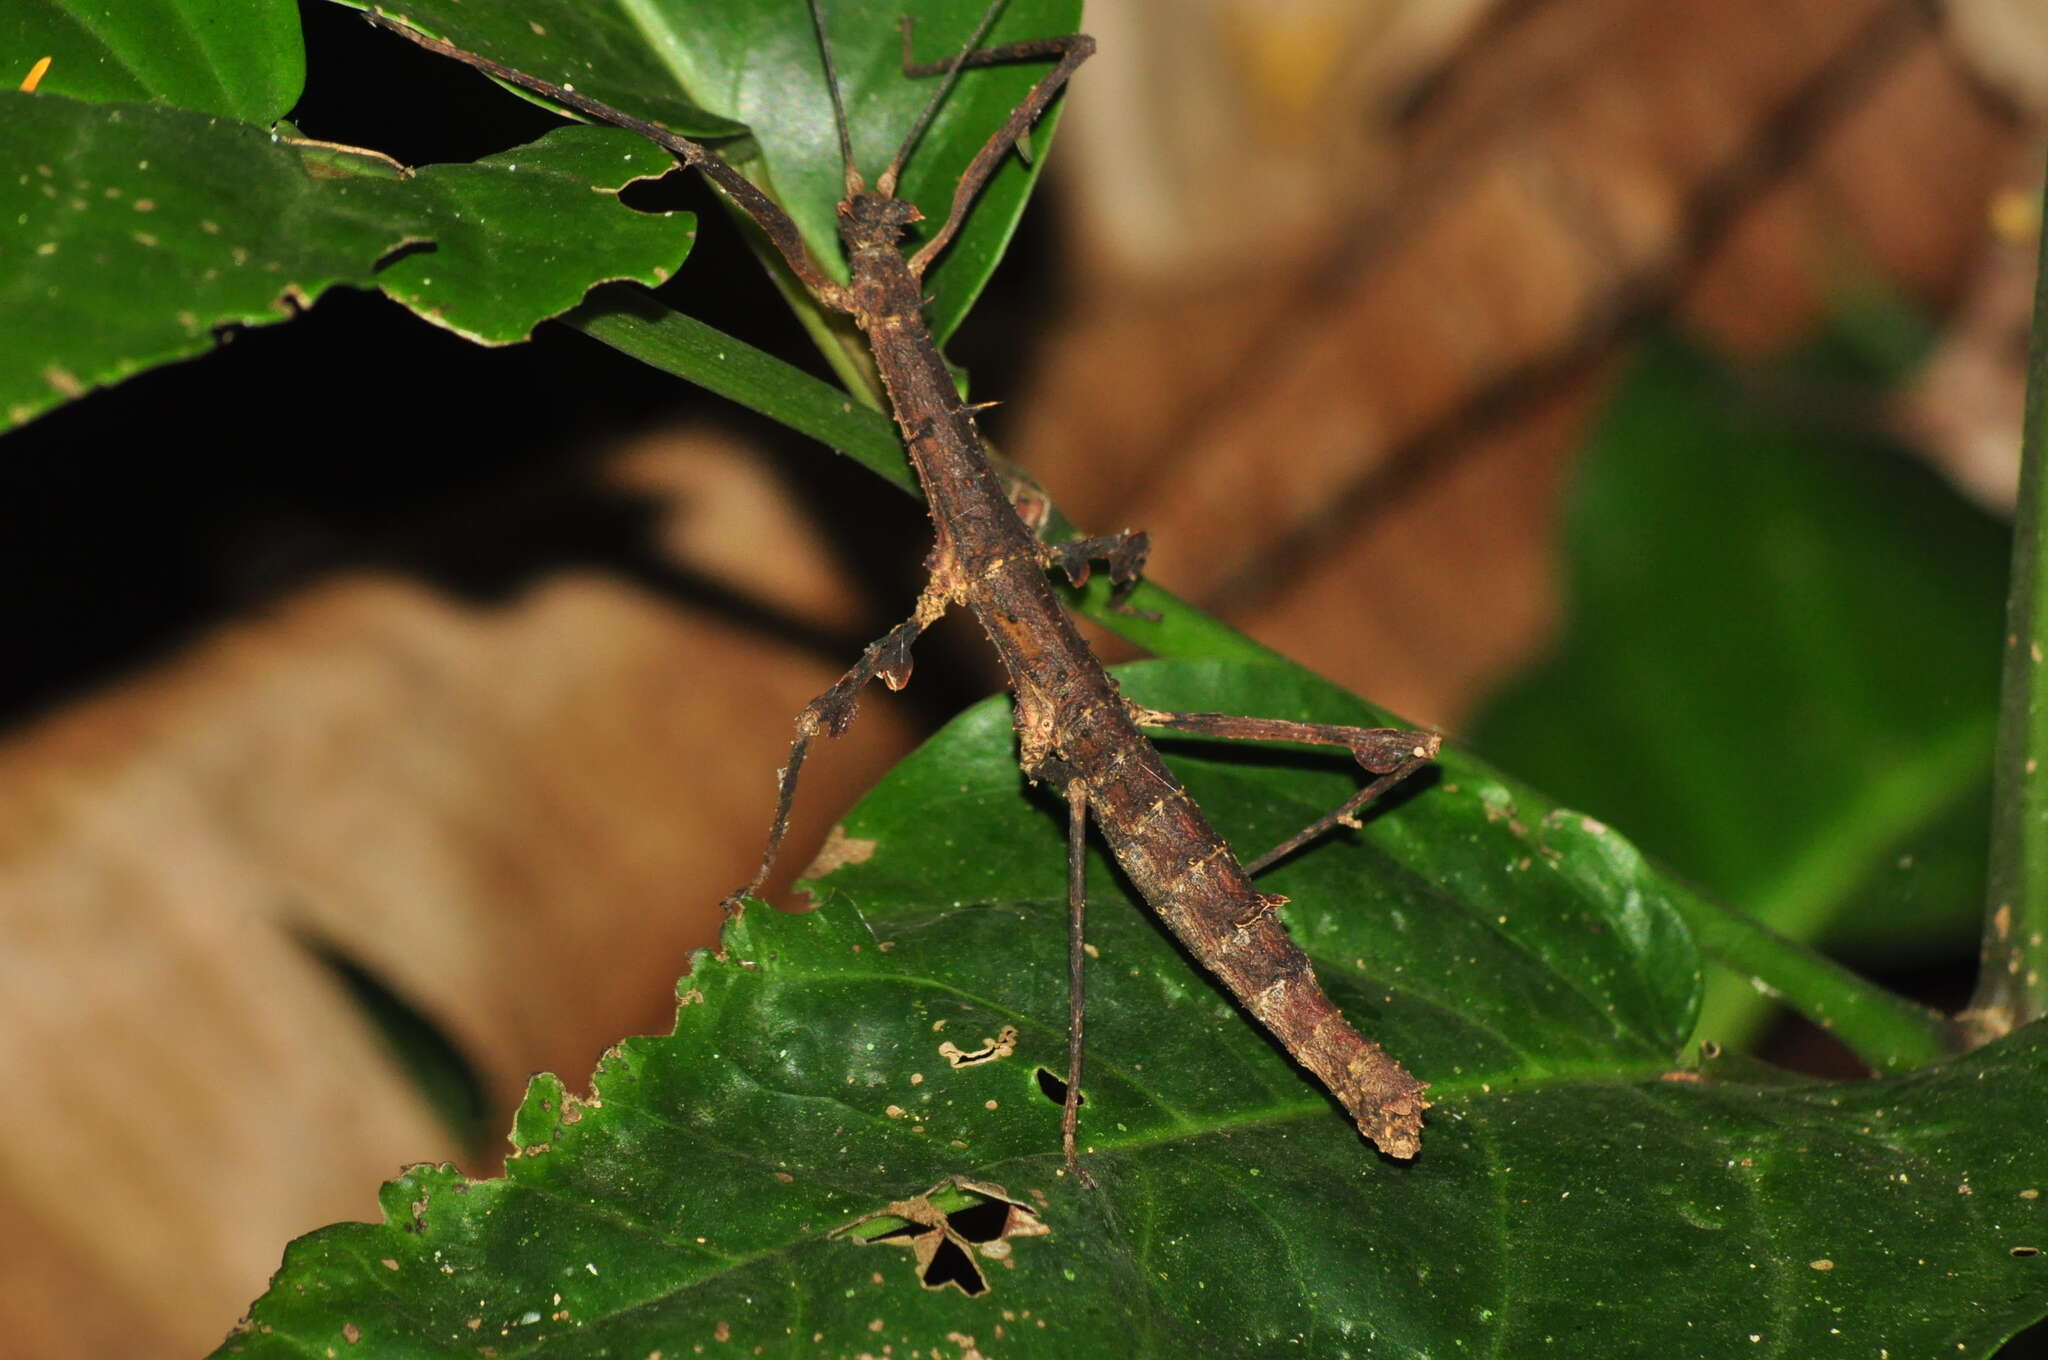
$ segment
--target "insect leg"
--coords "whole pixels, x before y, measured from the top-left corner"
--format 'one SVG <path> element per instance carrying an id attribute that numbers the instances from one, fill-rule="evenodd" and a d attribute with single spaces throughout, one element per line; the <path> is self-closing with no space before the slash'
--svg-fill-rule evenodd
<path id="1" fill-rule="evenodd" d="M 742 899 L 757 893 L 772 869 L 786 832 L 799 775 L 811 741 L 822 732 L 832 738 L 843 734 L 856 716 L 860 690 L 877 677 L 895 691 L 907 685 L 913 668 L 911 648 L 923 631 L 943 613 L 949 597 L 928 587 L 912 616 L 866 648 L 858 662 L 799 713 L 788 763 L 778 774 L 777 806 L 763 857 L 751 881 L 724 900 L 726 913 L 736 914 Z"/>
<path id="2" fill-rule="evenodd" d="M 907 262 L 913 277 L 921 277 L 928 265 L 949 245 L 969 209 L 988 179 L 1043 112 L 1076 68 L 1096 50 L 1093 38 L 1084 34 L 1073 34 L 969 52 L 946 64 L 946 70 L 1004 62 L 1057 57 L 1054 68 L 1039 80 L 977 154 L 958 182 L 946 222 Z M 892 195 L 909 151 L 922 127 L 920 122 L 878 182 L 878 191 Z"/>
<path id="3" fill-rule="evenodd" d="M 1088 800 L 1085 781 L 1077 777 L 1067 780 L 1065 794 L 1069 808 L 1068 848 L 1069 960 L 1068 1065 L 1061 1124 L 1065 1165 L 1083 1186 L 1094 1189 L 1094 1180 L 1078 1163 L 1077 1132 L 1083 1060 L 1085 945 L 1085 873 Z"/>
<path id="4" fill-rule="evenodd" d="M 1258 873 L 1338 825 L 1357 827 L 1357 812 L 1437 756 L 1442 740 L 1437 734 L 1390 728 L 1373 729 L 1211 713 L 1167 713 L 1134 704 L 1128 704 L 1133 722 L 1141 727 L 1244 740 L 1285 741 L 1345 747 L 1374 779 L 1338 807 L 1257 858 L 1244 863 L 1248 874 Z"/>
<path id="5" fill-rule="evenodd" d="M 1144 561 L 1149 551 L 1149 537 L 1145 532 L 1125 530 L 1115 534 L 1073 540 L 1044 546 L 1043 551 L 1047 567 L 1059 569 L 1076 588 L 1086 583 L 1092 573 L 1092 563 L 1098 561 L 1104 564 L 1114 585 L 1109 604 L 1112 609 L 1123 610 L 1128 597 L 1141 581 Z"/>

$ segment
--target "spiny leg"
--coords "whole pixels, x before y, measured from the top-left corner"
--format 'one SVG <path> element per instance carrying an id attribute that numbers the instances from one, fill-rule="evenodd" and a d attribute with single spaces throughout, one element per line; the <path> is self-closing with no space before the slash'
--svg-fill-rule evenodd
<path id="1" fill-rule="evenodd" d="M 1143 564 L 1149 552 L 1149 536 L 1145 532 L 1125 530 L 1115 534 L 1084 538 L 1044 546 L 1043 551 L 1047 567 L 1061 570 L 1075 588 L 1084 585 L 1092 574 L 1092 564 L 1100 560 L 1107 569 L 1114 587 L 1108 602 L 1110 609 L 1126 611 L 1128 598 L 1142 580 Z"/>
<path id="2" fill-rule="evenodd" d="M 908 74 L 946 72 L 950 80 L 961 69 L 1020 61 L 1057 58 L 1055 67 L 1037 82 L 972 160 L 957 184 L 946 222 L 908 261 L 913 277 L 921 277 L 930 263 L 949 245 L 981 189 L 1083 61 L 1096 51 L 1093 38 L 1084 34 L 1071 34 L 963 52 L 936 67 L 921 67 L 910 61 L 910 24 L 904 25 L 905 69 Z M 877 182 L 877 192 L 893 197 L 907 156 L 923 132 L 936 102 L 917 123 Z M 984 26 L 996 8 L 992 5 Z"/>
<path id="3" fill-rule="evenodd" d="M 1069 809 L 1068 847 L 1069 963 L 1068 1063 L 1061 1124 L 1063 1152 L 1067 1168 L 1085 1188 L 1095 1188 L 1094 1180 L 1078 1161 L 1077 1131 L 1083 1061 L 1085 946 L 1085 874 L 1087 814 L 1087 794 L 1085 782 L 1078 777 L 1068 780 L 1064 789 Z"/>
<path id="4" fill-rule="evenodd" d="M 912 616 L 866 648 L 859 661 L 828 689 L 810 702 L 796 719 L 796 731 L 787 765 L 778 774 L 777 806 L 762 861 L 750 882 L 726 898 L 723 906 L 728 915 L 736 913 L 743 898 L 756 894 L 770 873 L 787 830 L 797 784 L 810 742 L 821 732 L 835 738 L 845 733 L 857 713 L 859 692 L 872 680 L 879 678 L 892 690 L 901 690 L 908 682 L 913 669 L 912 646 L 921 633 L 944 612 L 949 598 L 934 586 L 926 587 Z"/>
<path id="5" fill-rule="evenodd" d="M 1438 734 L 1388 728 L 1373 729 L 1211 713 L 1167 713 L 1130 703 L 1131 720 L 1142 727 L 1245 740 L 1287 741 L 1347 748 L 1367 772 L 1377 776 L 1343 804 L 1244 866 L 1247 874 L 1256 874 L 1338 825 L 1357 827 L 1356 813 L 1437 755 L 1442 741 Z"/>

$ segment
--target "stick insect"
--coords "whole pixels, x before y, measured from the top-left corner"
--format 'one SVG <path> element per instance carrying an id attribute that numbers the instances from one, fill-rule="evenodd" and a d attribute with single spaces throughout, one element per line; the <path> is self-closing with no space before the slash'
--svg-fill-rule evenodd
<path id="1" fill-rule="evenodd" d="M 761 869 L 726 905 L 731 913 L 763 883 L 781 845 L 805 754 L 819 733 L 837 735 L 852 721 L 859 692 L 874 679 L 898 689 L 910 678 L 912 644 L 954 604 L 971 610 L 997 651 L 1012 686 L 1019 763 L 1027 779 L 1055 789 L 1068 804 L 1069 1066 L 1061 1125 L 1065 1167 L 1088 1185 L 1076 1148 L 1083 1056 L 1085 844 L 1091 820 L 1131 882 L 1186 948 L 1341 1102 L 1365 1137 L 1390 1156 L 1409 1158 L 1419 1152 L 1425 1086 L 1346 1021 L 1316 980 L 1308 958 L 1274 915 L 1283 899 L 1257 891 L 1250 875 L 1339 824 L 1355 825 L 1358 811 L 1436 755 L 1439 738 L 1428 733 L 1153 710 L 1128 702 L 1081 638 L 1046 577 L 1055 568 L 1079 586 L 1097 561 L 1105 563 L 1120 596 L 1136 586 L 1147 540 L 1127 532 L 1050 546 L 1028 529 L 989 463 L 981 436 L 924 321 L 920 279 L 953 238 L 986 183 L 1095 46 L 1083 33 L 979 48 L 1004 0 L 994 0 L 963 48 L 950 61 L 922 67 L 911 62 L 911 21 L 903 24 L 905 75 L 943 77 L 871 190 L 858 170 L 818 0 L 808 0 L 832 103 L 846 191 L 837 216 L 851 275 L 843 286 L 819 267 L 785 211 L 708 147 L 577 93 L 440 41 L 377 13 L 365 16 L 419 44 L 582 115 L 639 133 L 702 174 L 754 221 L 821 307 L 848 314 L 865 334 L 936 526 L 927 581 L 909 618 L 866 649 L 859 661 L 800 714 Z M 1371 778 L 1346 803 L 1248 865 L 1240 863 L 1140 729 L 1331 745 L 1348 749 Z M 900 242 L 922 214 L 895 194 L 905 163 L 963 70 L 1000 62 L 1054 62 L 974 157 L 957 185 L 946 220 L 906 257 Z"/>

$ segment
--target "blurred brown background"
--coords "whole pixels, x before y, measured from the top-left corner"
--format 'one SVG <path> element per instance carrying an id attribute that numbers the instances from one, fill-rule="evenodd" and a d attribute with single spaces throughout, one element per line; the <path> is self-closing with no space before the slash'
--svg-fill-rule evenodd
<path id="1" fill-rule="evenodd" d="M 378 302 L 332 299 L 300 321 L 52 415 L 13 442 L 5 471 L 14 630 L 0 747 L 0 1066 L 22 1106 L 0 1160 L 0 1223 L 35 1250 L 0 1299 L 0 1349 L 24 1355 L 190 1354 L 216 1343 L 298 1232 L 374 1211 L 375 1186 L 406 1162 L 447 1159 L 487 1174 L 527 1072 L 549 1067 L 576 1084 L 610 1040 L 668 1026 L 675 978 L 758 853 L 792 717 L 910 597 L 923 531 L 919 512 L 816 453 L 557 333 L 499 356 L 468 352 Z M 1555 628 L 1554 519 L 1572 453 L 1635 335 L 1671 315 L 1727 352 L 1755 356 L 1801 340 L 1840 291 L 1881 282 L 1943 318 L 1937 355 L 1892 415 L 1902 431 L 1988 504 L 2010 500 L 2048 81 L 2048 16 L 2023 0 L 1097 0 L 1088 18 L 1102 51 L 1076 81 L 1046 202 L 960 344 L 999 441 L 1086 527 L 1150 529 L 1156 578 L 1356 691 L 1450 732 Z M 955 627 L 928 644 L 909 695 L 869 700 L 858 727 L 807 772 L 784 885 L 845 805 L 928 727 L 996 683 L 970 635 Z M 312 133 L 369 39 L 310 9 Z M 435 145 L 345 131 L 418 160 L 485 151 L 452 119 Z M 440 1063 L 438 1112 L 390 1046 L 392 1032 Z M 256 432 L 219 417 L 258 390 L 274 405 Z M 711 305 L 747 319 L 774 305 L 764 287 Z M 395 88 L 427 100 L 443 75 L 412 63 Z M 733 320 L 792 353 L 787 323 Z"/>

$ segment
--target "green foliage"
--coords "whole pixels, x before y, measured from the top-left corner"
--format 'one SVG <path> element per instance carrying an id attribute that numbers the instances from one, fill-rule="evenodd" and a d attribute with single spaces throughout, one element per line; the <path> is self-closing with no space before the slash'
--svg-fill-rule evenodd
<path id="1" fill-rule="evenodd" d="M 589 1102 L 542 1077 L 520 1113 L 507 1177 L 485 1183 L 422 1167 L 386 1187 L 384 1224 L 334 1226 L 292 1245 L 278 1280 L 222 1355 L 298 1356 L 354 1334 L 376 1354 L 674 1355 L 728 1341 L 736 1354 L 965 1354 L 968 1345 L 1058 1356 L 1311 1355 L 1528 1354 L 1554 1345 L 1585 1356 L 1982 1355 L 2039 1312 L 2048 1259 L 2013 1253 L 2044 1237 L 2048 1146 L 2011 1137 L 2048 1099 L 2044 1027 L 1914 1076 L 1843 1087 L 1681 1071 L 1674 1060 L 1695 993 L 1690 948 L 1655 875 L 1621 841 L 1455 757 L 1436 787 L 1276 872 L 1290 922 L 1342 1006 L 1435 1084 L 1424 1153 L 1407 1166 L 1375 1156 L 1331 1102 L 1168 940 L 1102 861 L 1092 865 L 1091 1065 L 1082 1139 L 1099 1191 L 1079 1191 L 1060 1173 L 1057 1106 L 1037 1074 L 1065 1070 L 1063 903 L 1059 817 L 1019 793 L 1006 702 L 973 708 L 883 781 L 846 820 L 846 863 L 821 877 L 831 904 L 805 918 L 753 909 L 727 932 L 725 957 L 696 959 L 672 1035 L 627 1041 L 600 1063 Z M 1173 763 L 1236 844 L 1258 846 L 1305 820 L 1352 777 L 1326 758 L 1180 742 Z M 1120 673 L 1141 702 L 1369 723 L 1374 711 L 1288 667 L 1153 662 Z M 956 1181 L 1022 1202 L 1043 1234 L 965 1246 L 947 1267 L 936 1225 L 918 1233 L 915 1196 Z M 964 1262 L 986 1293 L 926 1284 Z"/>
<path id="2" fill-rule="evenodd" d="M 244 16 L 240 4 L 191 0 L 181 7 L 72 5 L 12 12 L 8 51 L 57 54 L 37 93 L 0 91 L 0 122 L 15 180 L 0 226 L 0 297 L 8 298 L 10 325 L 0 332 L 0 430 L 65 400 L 161 363 L 209 351 L 220 328 L 285 321 L 333 285 L 378 286 L 426 318 L 482 343 L 512 343 L 607 279 L 666 280 L 689 251 L 688 219 L 632 212 L 619 203 L 617 190 L 673 168 L 666 155 L 618 129 L 563 128 L 526 147 L 470 165 L 432 166 L 415 174 L 376 154 L 312 143 L 273 130 L 303 73 L 295 9 Z M 158 60 L 160 53 L 203 52 L 214 64 Z"/>
<path id="3" fill-rule="evenodd" d="M 296 0 L 152 0 L 149 4 L 113 5 L 96 0 L 10 0 L 0 20 L 0 86 L 14 87 L 39 57 L 53 58 L 38 90 L 96 103 L 160 102 L 223 119 L 266 126 L 283 117 L 300 96 L 306 70 Z"/>
<path id="4" fill-rule="evenodd" d="M 1971 1006 L 1976 1022 L 1990 1028 L 2048 1017 L 2048 832 L 2048 773 L 2041 768 L 2048 755 L 2048 617 L 2048 230 L 2040 233 L 2014 533 L 2013 565 L 2009 582 L 2001 688 L 1981 969 Z"/>
<path id="5" fill-rule="evenodd" d="M 621 1043 L 578 1098 L 555 1076 L 537 1077 L 512 1131 L 519 1154 L 494 1181 L 418 1167 L 384 1188 L 384 1223 L 336 1225 L 301 1240 L 224 1354 L 693 1354 L 728 1344 L 769 1354 L 1142 1354 L 1493 1354 L 1981 1356 L 2044 1310 L 2043 1140 L 2026 1136 L 2048 1093 L 2048 1032 L 2038 1023 L 1965 1057 L 1858 1085 L 1819 1085 L 1737 1064 L 1686 1065 L 1701 996 L 1701 948 L 1748 944 L 1794 1001 L 1861 1027 L 1867 1051 L 1924 1064 L 1938 1032 L 1911 1008 L 1767 936 L 1644 860 L 1623 836 L 1456 753 L 1354 832 L 1304 850 L 1266 879 L 1337 1002 L 1433 1086 L 1424 1153 L 1407 1165 L 1377 1157 L 1324 1095 L 1168 939 L 1105 863 L 1092 865 L 1091 1054 L 1082 1139 L 1100 1191 L 1083 1193 L 1060 1173 L 1054 1073 L 1065 1065 L 1060 819 L 1020 785 L 1006 706 L 997 700 L 966 713 L 850 813 L 813 916 L 744 915 L 683 982 L 675 1032 Z M 0 283 L 14 320 L 0 345 L 0 410 L 15 424 L 89 387 L 208 347 L 214 326 L 274 320 L 335 284 L 380 287 L 432 320 L 489 343 L 515 339 L 552 314 L 650 363 L 742 399 L 902 480 L 901 450 L 875 414 L 643 295 L 594 283 L 665 278 L 688 250 L 688 223 L 631 212 L 616 191 L 666 164 L 624 133 L 572 127 L 474 164 L 404 171 L 370 151 L 304 143 L 283 123 L 304 68 L 291 5 L 202 0 L 125 7 L 33 0 L 0 15 L 0 51 L 58 57 L 43 90 L 0 105 L 18 197 L 0 217 Z M 1659 640 L 1641 671 L 1583 661 L 1562 747 L 1635 722 L 1645 768 L 1661 753 L 1714 776 L 1695 806 L 1614 805 L 1676 858 L 1693 838 L 1750 852 L 1741 894 L 1834 829 L 1810 813 L 1886 780 L 1931 783 L 1961 814 L 1981 748 L 1982 684 L 1946 696 L 1845 649 L 1841 636 L 1918 627 L 1914 648 L 1974 650 L 1988 541 L 1957 514 L 1929 559 L 1857 552 L 1850 540 L 1886 513 L 1864 479 L 1802 462 L 1802 449 L 1706 417 L 1676 450 L 1632 440 L 1624 406 L 1608 475 L 1680 513 L 1664 534 L 1690 555 L 1653 586 L 1709 605 L 1738 580 L 1751 607 L 1675 633 L 1627 574 L 1656 544 L 1618 538 L 1603 551 L 1618 634 Z M 794 0 L 540 0 L 513 6 L 418 0 L 407 11 L 422 28 L 720 145 L 785 204 L 825 260 L 842 180 L 808 16 Z M 1216 658 L 1127 669 L 1128 692 L 1151 705 L 1374 724 L 1381 716 L 1149 588 L 1157 622 L 1111 617 L 1159 650 Z M 1326 754 L 1170 742 L 1176 768 L 1236 845 L 1262 849 L 1356 788 L 1356 772 Z M 864 171 L 876 174 L 931 87 L 897 71 L 896 0 L 833 0 L 830 21 Z M 970 72 L 918 150 L 904 189 L 936 223 L 961 170 L 1037 69 Z M 1013 228 L 1039 162 L 1011 158 L 930 281 L 941 336 L 968 310 Z M 1832 904 L 1922 822 L 1886 802 L 1799 871 Z M 1816 623 L 1762 631 L 1723 689 L 1660 730 L 1672 671 L 1714 660 L 1791 585 Z M 919 56 L 943 54 L 978 18 L 982 0 L 923 0 Z M 1014 0 L 994 41 L 1073 31 L 1074 0 Z M 1706 384 L 1691 360 L 1663 355 L 1643 383 L 1685 396 Z M 1882 760 L 1868 746 L 1886 722 L 1914 737 Z M 1750 805 L 1726 793 L 1742 776 L 1774 782 Z"/>
<path id="6" fill-rule="evenodd" d="M 642 4 L 619 0 L 550 0 L 491 10 L 457 0 L 411 0 L 401 12 L 424 31 L 682 132 L 710 136 L 745 129 L 746 140 L 721 148 L 792 215 L 813 255 L 843 277 L 835 208 L 845 191 L 816 38 L 801 4 Z M 935 60 L 955 52 L 986 6 L 978 0 L 907 4 L 902 0 L 840 0 L 829 7 L 829 32 L 851 125 L 856 163 L 870 181 L 882 171 L 932 92 L 935 82 L 904 78 L 896 26 L 903 14 L 917 15 L 916 48 L 920 60 Z M 898 190 L 933 222 L 944 221 L 955 183 L 968 162 L 1043 69 L 1021 64 L 976 72 L 943 106 Z M 1011 235 L 1037 171 L 1013 157 L 991 183 L 967 228 L 927 280 L 932 329 L 946 337 L 971 306 Z M 1075 31 L 1079 0 L 1012 0 L 987 41 L 999 43 Z"/>
<path id="7" fill-rule="evenodd" d="M 1575 805 L 1622 822 L 1646 852 L 1789 936 L 1894 959 L 1970 937 L 1981 908 L 2006 532 L 1922 466 L 1866 434 L 1829 424 L 1793 404 L 1789 394 L 1867 391 L 1818 356 L 1776 373 L 1775 388 L 1745 387 L 1696 352 L 1667 341 L 1643 355 L 1585 452 L 1567 521 L 1569 624 L 1554 656 L 1494 701 L 1472 738 L 1491 757 Z M 1710 988 L 1701 1034 L 1731 1044 L 1750 1039 L 1768 1004 L 1746 976 L 1720 975 Z"/>
<path id="8" fill-rule="evenodd" d="M 17 172 L 0 226 L 0 290 L 14 323 L 0 334 L 0 429 L 151 366 L 207 352 L 220 328 L 283 321 L 334 285 L 377 286 L 430 320 L 487 344 L 519 341 L 605 280 L 666 281 L 689 249 L 686 223 L 623 208 L 616 190 L 673 168 L 668 158 L 621 130 L 567 129 L 474 164 L 407 170 L 374 153 L 305 143 L 280 121 L 297 95 L 305 67 L 294 6 L 215 0 L 113 8 L 78 0 L 41 0 L 0 15 L 0 52 L 56 58 L 35 95 L 0 90 L 0 140 Z M 842 182 L 814 38 L 802 7 L 524 5 L 514 10 L 424 2 L 408 9 L 420 26 L 689 133 L 722 138 L 722 148 L 783 200 L 819 259 L 840 268 L 833 217 Z M 895 23 L 901 4 L 835 5 L 840 71 L 858 118 L 856 151 L 869 175 L 879 173 L 934 85 L 901 77 Z M 1034 79 L 1030 66 L 974 72 L 945 104 L 908 169 L 902 195 L 943 221 L 955 181 L 991 129 Z M 946 335 L 973 303 L 1013 230 L 1038 169 L 1014 156 L 993 179 L 957 241 L 928 278 L 934 328 Z M 1071 31 L 1079 15 L 1075 0 L 1017 0 L 1002 17 L 995 39 Z M 938 0 L 920 7 L 919 51 L 943 52 L 969 31 L 982 6 Z M 685 376 L 716 371 L 706 359 Z"/>

